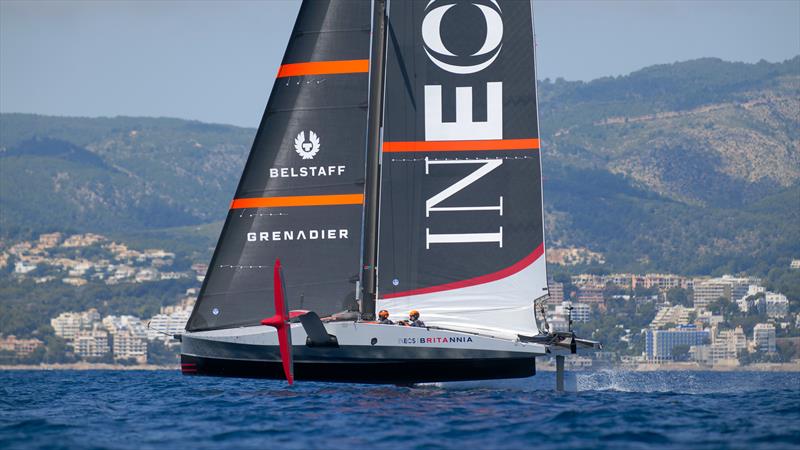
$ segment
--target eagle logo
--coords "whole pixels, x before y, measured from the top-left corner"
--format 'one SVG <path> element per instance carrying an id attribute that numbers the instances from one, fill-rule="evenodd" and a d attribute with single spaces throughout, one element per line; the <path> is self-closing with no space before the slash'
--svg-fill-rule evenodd
<path id="1" fill-rule="evenodd" d="M 320 149 L 320 139 L 314 131 L 309 130 L 309 142 L 306 142 L 305 137 L 305 131 L 301 131 L 296 137 L 294 141 L 294 147 L 296 152 L 305 160 L 313 159 Z"/>

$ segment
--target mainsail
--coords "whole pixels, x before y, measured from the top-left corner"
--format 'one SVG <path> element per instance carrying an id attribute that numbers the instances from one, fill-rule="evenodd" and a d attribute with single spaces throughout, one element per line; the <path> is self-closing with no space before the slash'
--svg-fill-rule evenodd
<path id="1" fill-rule="evenodd" d="M 187 330 L 196 331 L 258 324 L 260 320 L 274 313 L 271 300 L 273 296 L 272 265 L 278 257 L 285 268 L 286 300 L 290 309 L 308 309 L 324 315 L 350 307 L 355 295 L 361 254 L 371 10 L 370 2 L 359 0 L 317 0 L 303 3 L 252 148 Z"/>
<path id="2" fill-rule="evenodd" d="M 405 315 L 410 308 L 421 310 L 425 324 L 455 329 L 473 330 L 499 336 L 532 335 L 538 333 L 534 318 L 534 300 L 546 294 L 541 175 L 531 4 L 523 1 L 479 0 L 456 2 L 452 0 L 391 1 L 389 10 L 381 184 L 378 271 L 379 309 L 388 309 L 395 317 Z"/>

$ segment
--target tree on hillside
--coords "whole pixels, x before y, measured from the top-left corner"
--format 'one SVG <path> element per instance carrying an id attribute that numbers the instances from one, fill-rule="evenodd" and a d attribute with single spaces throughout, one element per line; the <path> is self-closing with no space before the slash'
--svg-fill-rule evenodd
<path id="1" fill-rule="evenodd" d="M 727 318 L 734 314 L 739 312 L 738 306 L 723 296 L 714 301 L 709 304 L 708 309 L 713 313 Z"/>
<path id="2" fill-rule="evenodd" d="M 666 293 L 666 298 L 669 303 L 673 305 L 681 305 L 687 307 L 693 306 L 693 302 L 691 294 L 689 290 L 677 287 L 669 289 Z"/>

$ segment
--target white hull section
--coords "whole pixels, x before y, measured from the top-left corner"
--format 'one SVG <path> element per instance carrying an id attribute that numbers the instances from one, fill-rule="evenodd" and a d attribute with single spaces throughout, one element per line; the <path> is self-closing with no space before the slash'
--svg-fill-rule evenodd
<path id="1" fill-rule="evenodd" d="M 324 324 L 327 332 L 336 337 L 340 350 L 348 347 L 373 348 L 377 354 L 383 349 L 394 348 L 436 350 L 438 355 L 448 350 L 459 350 L 501 352 L 527 354 L 532 357 L 544 355 L 547 351 L 544 345 L 532 343 L 526 343 L 515 340 L 503 339 L 456 331 L 356 322 L 334 322 Z M 198 340 L 232 344 L 238 344 L 254 346 L 278 347 L 277 333 L 274 328 L 263 326 L 252 326 L 239 328 L 194 332 L 186 332 L 183 336 L 184 341 Z M 293 348 L 297 349 L 306 348 L 307 333 L 300 323 L 293 323 L 291 327 L 291 336 Z M 296 357 L 301 359 L 302 352 L 296 352 Z"/>

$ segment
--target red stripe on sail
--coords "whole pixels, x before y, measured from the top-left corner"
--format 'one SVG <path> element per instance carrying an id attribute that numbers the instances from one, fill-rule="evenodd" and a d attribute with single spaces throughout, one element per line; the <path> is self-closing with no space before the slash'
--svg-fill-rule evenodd
<path id="1" fill-rule="evenodd" d="M 229 209 L 255 208 L 276 207 L 322 206 L 339 205 L 356 205 L 363 204 L 364 198 L 364 194 L 337 194 L 333 195 L 294 196 L 278 197 L 246 198 L 238 198 L 233 200 Z"/>
<path id="2" fill-rule="evenodd" d="M 532 150 L 539 149 L 540 143 L 538 138 L 530 139 L 516 139 L 482 140 L 440 141 L 396 141 L 383 143 L 383 153 L 402 152 L 428 152 L 451 151 L 491 151 L 514 150 Z"/>
<path id="3" fill-rule="evenodd" d="M 541 257 L 544 253 L 544 245 L 540 244 L 534 251 L 524 258 L 511 266 L 496 272 L 465 280 L 445 284 L 396 293 L 386 294 L 382 296 L 385 299 L 425 294 L 457 289 L 483 284 L 502 279 L 508 277 L 517 273 L 529 266 Z"/>
<path id="4" fill-rule="evenodd" d="M 329 61 L 310 62 L 287 64 L 281 65 L 277 74 L 277 78 L 297 76 L 359 73 L 367 73 L 369 70 L 369 60 L 364 59 L 362 60 L 351 60 Z"/>

